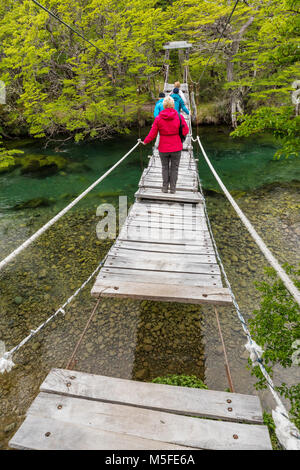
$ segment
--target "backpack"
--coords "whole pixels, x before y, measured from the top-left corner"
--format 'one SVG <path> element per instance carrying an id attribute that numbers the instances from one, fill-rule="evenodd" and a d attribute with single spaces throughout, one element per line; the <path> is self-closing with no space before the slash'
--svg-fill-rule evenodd
<path id="1" fill-rule="evenodd" d="M 179 136 L 181 140 L 182 144 L 185 140 L 186 138 L 187 137 L 183 135 L 183 128 L 180 114 L 179 117 L 180 122 L 179 131 Z"/>

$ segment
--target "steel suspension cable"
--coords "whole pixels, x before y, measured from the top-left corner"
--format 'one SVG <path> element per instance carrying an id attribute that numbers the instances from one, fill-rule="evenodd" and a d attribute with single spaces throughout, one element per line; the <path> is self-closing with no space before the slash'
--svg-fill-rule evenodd
<path id="1" fill-rule="evenodd" d="M 225 25 L 222 31 L 214 48 L 213 51 L 210 56 L 203 69 L 199 79 L 196 82 L 192 80 L 189 70 L 188 68 L 188 72 L 190 77 L 191 82 L 195 84 L 198 84 L 201 80 L 206 69 L 217 49 L 222 38 L 227 27 L 229 23 L 238 4 L 239 0 L 236 0 L 235 4 L 229 16 L 226 21 Z"/>
<path id="2" fill-rule="evenodd" d="M 101 53 L 107 57 L 108 57 L 108 54 L 107 54 L 97 46 L 89 40 L 81 33 L 65 22 L 55 14 L 42 5 L 36 0 L 31 0 L 31 1 L 50 15 L 62 24 L 68 28 L 83 39 L 85 41 L 95 48 Z"/>

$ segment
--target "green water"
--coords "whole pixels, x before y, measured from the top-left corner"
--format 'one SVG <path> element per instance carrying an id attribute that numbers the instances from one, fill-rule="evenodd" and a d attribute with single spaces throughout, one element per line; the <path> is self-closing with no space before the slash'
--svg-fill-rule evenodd
<path id="1" fill-rule="evenodd" d="M 213 308 L 162 302 L 104 299 L 86 334 L 77 355 L 74 369 L 97 374 L 147 381 L 169 373 L 193 374 L 204 380 L 208 387 L 217 390 L 224 390 L 228 387 L 222 350 Z M 132 203 L 143 165 L 147 166 L 151 145 L 136 151 L 82 201 L 0 273 L 0 339 L 10 349 L 46 320 L 87 278 L 107 252 L 113 240 L 99 241 L 96 235 L 96 207 L 103 202 L 118 203 L 118 195 L 126 195 Z M 228 137 L 228 131 L 224 128 L 202 127 L 200 133 L 202 142 L 217 171 L 230 191 L 234 191 L 238 203 L 280 262 L 299 262 L 300 234 L 300 160 L 273 161 L 276 144 L 269 136 L 235 140 Z M 19 168 L 0 177 L 0 260 L 8 254 L 107 170 L 136 143 L 137 134 L 104 142 L 65 146 L 61 153 L 69 162 L 63 170 L 48 176 L 22 175 Z M 0 375 L 0 446 L 7 448 L 9 440 L 23 420 L 28 408 L 38 392 L 41 383 L 53 367 L 65 368 L 95 303 L 90 294 L 91 282 L 66 310 L 66 315 L 57 317 L 13 357 L 16 365 L 9 374 Z M 246 319 L 259 304 L 260 296 L 253 283 L 265 278 L 263 267 L 268 264 L 215 184 L 206 164 L 199 155 L 199 168 L 202 184 L 207 190 L 207 203 L 211 223 L 224 265 L 239 304 Z M 246 367 L 248 355 L 244 347 L 246 340 L 234 309 L 221 307 L 219 314 L 235 389 L 240 393 L 256 393 L 253 387 L 254 381 Z M 278 382 L 297 383 L 300 379 L 298 369 L 282 370 L 278 368 L 276 375 Z M 28 154 L 57 154 L 54 149 L 43 149 L 39 142 L 21 147 Z M 28 209 L 14 210 L 15 205 L 43 197 L 49 205 Z M 264 407 L 269 408 L 273 405 L 269 392 L 260 393 Z"/>
<path id="2" fill-rule="evenodd" d="M 0 214 L 5 214 L 17 204 L 36 198 L 49 198 L 58 207 L 63 206 L 87 187 L 109 168 L 136 143 L 137 134 L 101 142 L 65 145 L 61 151 L 55 152 L 54 148 L 43 149 L 40 142 L 20 148 L 27 154 L 62 155 L 71 164 L 56 174 L 45 177 L 37 177 L 30 175 L 23 176 L 18 169 L 6 175 L 0 175 Z M 220 127 L 202 127 L 199 133 L 205 149 L 216 169 L 227 187 L 231 190 L 251 190 L 273 182 L 288 182 L 294 180 L 300 180 L 300 159 L 294 158 L 276 161 L 272 158 L 277 149 L 276 142 L 268 136 L 239 139 L 230 138 L 228 129 Z M 151 144 L 137 150 L 94 190 L 95 200 L 99 195 L 103 197 L 119 193 L 126 194 L 131 198 L 135 191 L 141 174 L 141 158 L 144 166 L 148 164 L 147 155 L 151 153 Z M 219 189 L 217 184 L 207 165 L 199 153 L 198 147 L 195 143 L 195 154 L 199 159 L 199 169 L 202 183 L 204 188 Z M 148 128 L 142 133 L 142 137 L 147 135 Z M 89 200 L 86 205 L 90 204 Z"/>

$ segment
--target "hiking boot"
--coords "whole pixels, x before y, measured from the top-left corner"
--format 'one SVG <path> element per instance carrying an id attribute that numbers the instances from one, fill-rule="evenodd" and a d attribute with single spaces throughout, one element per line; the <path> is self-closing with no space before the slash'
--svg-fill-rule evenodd
<path id="1" fill-rule="evenodd" d="M 162 192 L 164 193 L 168 193 L 168 188 L 166 187 L 162 187 Z"/>
<path id="2" fill-rule="evenodd" d="M 175 192 L 176 194 L 176 189 L 170 189 L 170 193 L 174 194 Z"/>

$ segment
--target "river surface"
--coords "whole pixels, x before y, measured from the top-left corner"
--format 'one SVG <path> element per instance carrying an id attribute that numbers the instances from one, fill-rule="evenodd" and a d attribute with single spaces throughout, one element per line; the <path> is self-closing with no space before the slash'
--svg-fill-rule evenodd
<path id="1" fill-rule="evenodd" d="M 210 389 L 226 390 L 228 386 L 224 365 L 224 358 L 214 311 L 211 307 L 147 301 L 104 299 L 85 336 L 76 356 L 75 370 L 135 380 L 150 381 L 156 377 L 171 374 L 192 374 L 204 380 Z M 95 212 L 101 203 L 110 203 L 117 207 L 119 195 L 126 195 L 131 206 L 143 166 L 147 166 L 151 149 L 149 145 L 137 150 L 83 200 L 3 270 L 0 276 L 0 345 L 9 350 L 52 315 L 87 278 L 107 252 L 114 240 L 100 241 L 95 230 L 99 219 Z M 215 167 L 225 184 L 280 263 L 299 263 L 300 221 L 300 159 L 273 160 L 276 144 L 270 136 L 230 139 L 228 129 L 221 127 L 201 127 L 200 134 L 203 144 Z M 67 144 L 59 149 L 51 148 L 44 149 L 40 142 L 21 142 L 19 147 L 28 155 L 52 155 L 64 157 L 64 167 L 56 172 L 23 174 L 19 167 L 10 173 L 0 175 L 0 259 L 4 258 L 108 169 L 135 144 L 137 136 L 133 134 L 99 143 Z M 15 366 L 11 372 L 0 376 L 0 447 L 8 449 L 8 441 L 21 423 L 43 380 L 53 367 L 65 368 L 96 302 L 90 297 L 91 281 L 68 307 L 65 316 L 60 314 L 14 355 Z M 199 157 L 199 171 L 206 198 L 211 224 L 220 253 L 237 300 L 247 320 L 260 303 L 260 295 L 253 283 L 267 278 L 264 272 L 267 262 L 223 195 L 195 146 L 195 157 Z M 241 393 L 257 393 L 254 387 L 255 381 L 247 367 L 246 339 L 234 308 L 223 307 L 218 309 L 235 391 Z M 299 367 L 286 370 L 276 368 L 275 382 L 299 383 Z M 259 392 L 264 408 L 270 410 L 273 404 L 269 391 Z M 25 207 L 29 200 L 34 207 Z"/>

